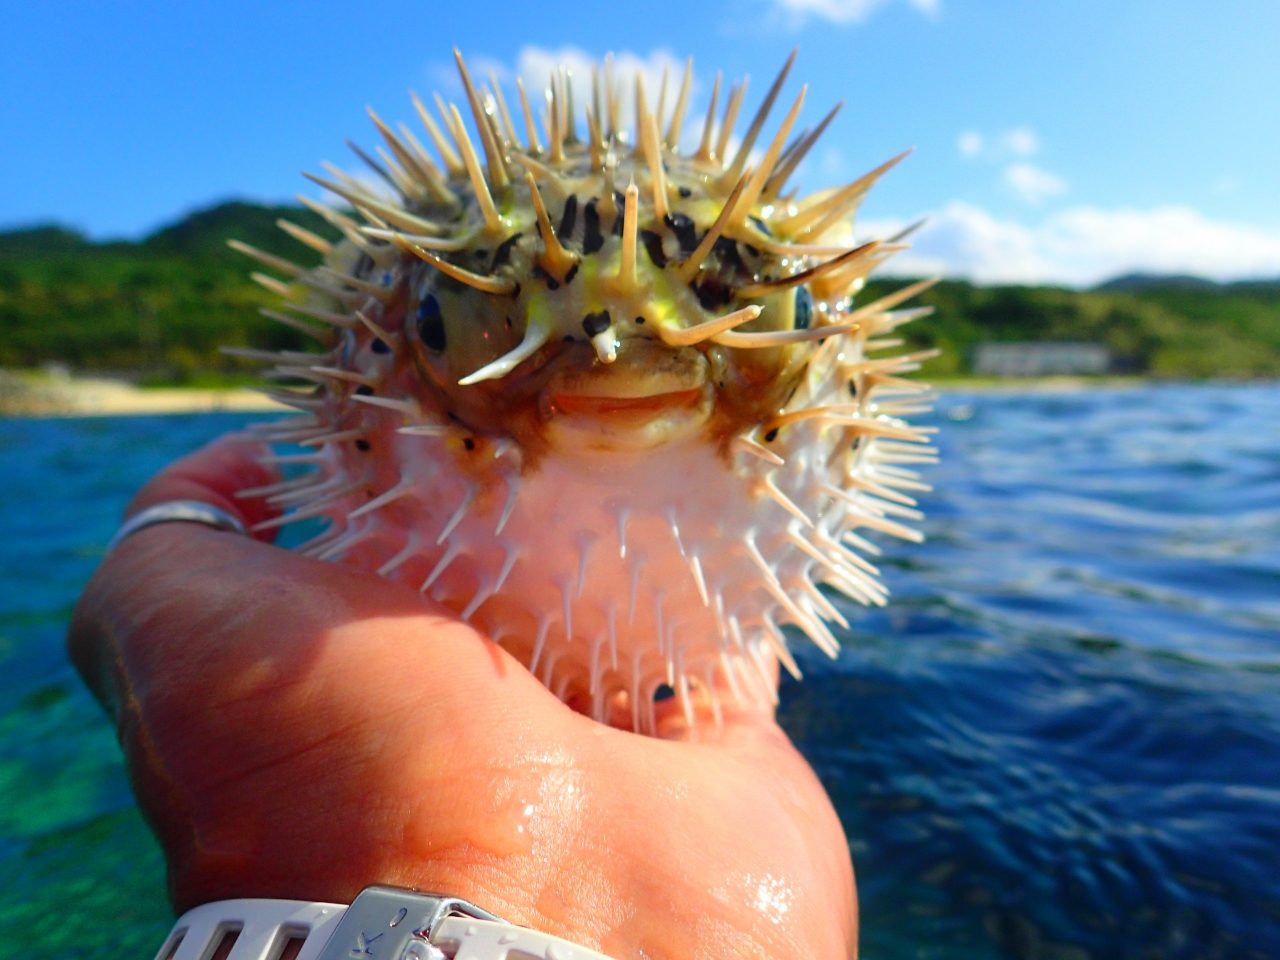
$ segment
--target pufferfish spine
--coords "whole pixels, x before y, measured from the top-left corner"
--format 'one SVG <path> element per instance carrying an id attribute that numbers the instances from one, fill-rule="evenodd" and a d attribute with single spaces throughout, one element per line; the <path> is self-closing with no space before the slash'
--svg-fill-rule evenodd
<path id="1" fill-rule="evenodd" d="M 303 476 L 240 494 L 264 498 L 285 512 L 260 529 L 321 516 L 328 526 L 299 550 L 312 556 L 372 571 L 429 595 L 512 651 L 559 697 L 607 722 L 653 733 L 655 696 L 670 687 L 690 724 L 703 709 L 718 722 L 725 705 L 775 702 L 777 662 L 799 675 L 782 627 L 791 623 L 832 657 L 839 647 L 828 623 L 848 624 L 826 586 L 864 605 L 886 602 L 867 531 L 916 540 L 914 492 L 928 489 L 913 469 L 934 459 L 926 431 L 905 419 L 928 408 L 928 387 L 903 378 L 926 354 L 879 355 L 898 326 L 929 311 L 899 307 L 929 284 L 917 282 L 863 306 L 853 302 L 869 271 L 901 247 L 901 238 L 854 243 L 851 217 L 868 189 L 900 156 L 840 188 L 797 199 L 785 184 L 835 115 L 791 138 L 806 93 L 802 89 L 756 164 L 753 151 L 793 63 L 791 55 L 731 156 L 727 153 L 747 81 L 734 85 L 717 124 L 718 77 L 696 149 L 678 149 L 691 87 L 691 61 L 669 112 L 665 82 L 654 107 L 635 78 L 633 135 L 621 128 L 622 96 L 609 60 L 593 74 L 592 101 L 580 130 L 565 71 L 552 77 L 540 126 L 521 84 L 522 140 L 500 86 L 479 87 L 456 55 L 480 150 L 456 105 L 414 103 L 435 156 L 402 124 L 397 132 L 369 111 L 385 143 L 374 156 L 354 148 L 387 189 L 374 190 L 334 168 L 314 181 L 344 200 L 350 211 L 304 201 L 342 233 L 336 245 L 289 222 L 281 227 L 325 258 L 314 270 L 235 243 L 284 279 L 253 275 L 284 302 L 266 314 L 313 337 L 320 352 L 245 353 L 270 364 L 274 397 L 302 413 L 265 426 L 266 437 L 310 449 L 268 458 L 311 467 Z"/>

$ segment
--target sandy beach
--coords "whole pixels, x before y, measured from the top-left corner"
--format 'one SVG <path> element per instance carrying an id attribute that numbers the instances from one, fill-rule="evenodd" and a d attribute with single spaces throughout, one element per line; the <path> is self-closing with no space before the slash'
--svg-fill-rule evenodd
<path id="1" fill-rule="evenodd" d="M 193 388 L 173 387 L 141 388 L 122 380 L 99 378 L 84 378 L 58 373 L 0 370 L 0 416 L 113 416 L 228 411 L 285 411 L 283 406 L 252 390 L 240 388 Z"/>

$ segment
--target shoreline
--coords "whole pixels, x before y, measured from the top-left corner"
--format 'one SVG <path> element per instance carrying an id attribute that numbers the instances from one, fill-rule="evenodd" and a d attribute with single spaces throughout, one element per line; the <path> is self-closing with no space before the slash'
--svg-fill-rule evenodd
<path id="1" fill-rule="evenodd" d="M 0 370 L 0 416 L 27 418 L 50 417 L 83 417 L 228 412 L 285 412 L 288 408 L 251 389 L 242 387 L 140 387 L 122 380 L 102 377 L 83 377 L 28 371 Z"/>
<path id="2" fill-rule="evenodd" d="M 58 373 L 0 369 L 0 417 L 85 417 L 230 412 L 286 412 L 290 409 L 248 387 L 139 387 L 124 380 L 101 377 L 81 377 Z M 940 397 L 954 392 L 977 393 L 1017 393 L 1038 392 L 1075 393 L 1099 389 L 1131 389 L 1175 381 L 1126 376 L 1079 377 L 1074 375 L 1013 379 L 985 378 L 953 378 L 923 379 Z"/>

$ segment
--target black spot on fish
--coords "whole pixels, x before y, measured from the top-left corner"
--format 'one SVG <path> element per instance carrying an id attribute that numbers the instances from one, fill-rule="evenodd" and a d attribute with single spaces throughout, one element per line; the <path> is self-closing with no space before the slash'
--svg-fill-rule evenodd
<path id="1" fill-rule="evenodd" d="M 748 217 L 754 225 L 765 235 L 772 237 L 773 235 L 766 222 L 762 219 L 755 216 Z"/>
<path id="2" fill-rule="evenodd" d="M 665 218 L 665 222 L 677 238 L 681 249 L 686 255 L 693 252 L 696 248 L 699 240 L 694 222 L 686 215 L 679 213 L 672 213 Z"/>
<path id="3" fill-rule="evenodd" d="M 357 439 L 354 444 L 358 450 L 362 452 L 368 452 L 371 447 L 368 441 L 363 439 Z"/>
<path id="4" fill-rule="evenodd" d="M 746 265 L 742 258 L 738 245 L 734 240 L 724 237 L 719 237 L 715 243 L 713 249 L 722 265 L 736 269 L 742 272 L 746 272 Z"/>
<path id="5" fill-rule="evenodd" d="M 600 228 L 600 221 L 596 199 L 592 199 L 584 208 L 584 223 L 583 250 L 584 254 L 592 254 L 598 251 L 603 245 L 603 238 Z"/>
<path id="6" fill-rule="evenodd" d="M 428 293 L 418 306 L 416 313 L 416 320 L 418 333 L 421 340 L 428 348 L 437 353 L 443 352 L 446 346 L 447 340 L 439 302 L 433 293 Z"/>
<path id="7" fill-rule="evenodd" d="M 557 290 L 561 285 L 560 281 L 551 276 L 543 269 L 539 266 L 535 266 L 530 272 L 533 276 L 542 280 L 548 289 L 553 290 Z"/>
<path id="8" fill-rule="evenodd" d="M 644 325 L 647 319 L 643 316 L 636 316 L 634 322 L 638 325 Z"/>
<path id="9" fill-rule="evenodd" d="M 371 342 L 371 350 L 376 354 L 387 354 L 391 352 L 389 345 L 386 342 L 379 338 L 374 338 Z"/>
<path id="10" fill-rule="evenodd" d="M 858 385 L 856 379 L 851 379 L 848 384 L 848 389 L 851 397 L 856 399 L 858 396 Z"/>
<path id="11" fill-rule="evenodd" d="M 667 263 L 667 257 L 662 245 L 662 239 L 655 231 L 643 230 L 639 235 L 651 261 L 659 268 L 665 267 Z"/>
<path id="12" fill-rule="evenodd" d="M 772 442 L 777 438 L 779 430 L 775 427 L 766 432 L 763 438 L 766 442 Z"/>
<path id="13" fill-rule="evenodd" d="M 689 188 L 681 185 L 678 189 L 678 193 L 681 198 L 689 198 L 692 194 L 692 190 Z"/>
<path id="14" fill-rule="evenodd" d="M 365 396 L 369 396 L 373 395 L 373 389 L 367 385 L 359 385 L 354 392 L 356 395 Z"/>
<path id="15" fill-rule="evenodd" d="M 609 312 L 607 310 L 586 315 L 582 321 L 582 325 L 588 337 L 593 337 L 605 331 L 611 325 L 611 318 Z"/>
<path id="16" fill-rule="evenodd" d="M 810 328 L 812 318 L 813 306 L 812 296 L 807 287 L 802 285 L 796 288 L 794 304 L 794 328 L 798 330 L 806 330 Z"/>
<path id="17" fill-rule="evenodd" d="M 493 273 L 498 268 L 509 262 L 512 250 L 523 234 L 516 233 L 505 240 L 496 248 L 488 272 Z"/>
<path id="18" fill-rule="evenodd" d="M 577 274 L 579 269 L 580 264 L 579 262 L 575 262 L 566 273 L 563 282 L 567 285 L 571 283 Z"/>
<path id="19" fill-rule="evenodd" d="M 574 195 L 570 195 L 566 201 L 561 220 L 557 233 L 562 240 L 567 240 L 572 234 L 575 229 L 578 206 L 578 198 Z"/>
<path id="20" fill-rule="evenodd" d="M 465 449 L 469 451 L 474 451 L 476 447 L 476 442 L 474 438 L 468 437 L 463 440 Z"/>
<path id="21" fill-rule="evenodd" d="M 718 277 L 704 274 L 700 276 L 698 282 L 693 285 L 693 289 L 702 307 L 709 311 L 719 310 L 733 299 L 733 288 Z"/>

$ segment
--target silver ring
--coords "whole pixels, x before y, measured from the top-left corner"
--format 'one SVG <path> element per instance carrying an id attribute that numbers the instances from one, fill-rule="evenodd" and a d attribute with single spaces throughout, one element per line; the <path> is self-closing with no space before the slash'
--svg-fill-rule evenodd
<path id="1" fill-rule="evenodd" d="M 108 543 L 105 553 L 110 554 L 124 539 L 141 530 L 154 525 L 169 522 L 191 522 L 244 535 L 250 533 L 241 519 L 225 510 L 200 501 L 190 500 L 175 500 L 159 503 L 144 509 L 126 520 Z"/>

